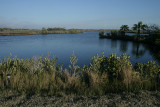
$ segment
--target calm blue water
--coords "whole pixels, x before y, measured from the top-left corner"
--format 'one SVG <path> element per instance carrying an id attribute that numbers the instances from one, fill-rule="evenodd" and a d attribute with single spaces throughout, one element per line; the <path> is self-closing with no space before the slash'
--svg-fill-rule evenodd
<path id="1" fill-rule="evenodd" d="M 133 36 L 137 34 L 135 33 L 125 33 L 125 35 L 129 36 Z M 149 36 L 149 34 L 139 34 L 142 36 Z"/>
<path id="2" fill-rule="evenodd" d="M 106 56 L 108 56 L 112 53 L 117 53 L 118 56 L 124 53 L 132 57 L 130 59 L 134 65 L 136 61 L 137 62 L 146 63 L 147 61 L 154 60 L 158 63 L 160 62 L 160 61 L 156 56 L 157 53 L 151 48 L 147 45 L 143 44 L 139 44 L 129 41 L 112 40 L 108 39 L 99 39 L 99 37 L 98 32 L 85 32 L 81 34 L 58 34 L 40 35 L 36 35 L 16 36 L 0 36 L 0 59 L 3 59 L 4 57 L 8 57 L 12 52 L 12 56 L 16 56 L 15 55 L 19 58 L 30 58 L 34 56 L 47 56 L 49 51 L 51 56 L 56 56 L 58 59 L 58 64 L 62 64 L 63 63 L 65 67 L 69 65 L 70 63 L 70 57 L 73 51 L 75 51 L 74 52 L 78 59 L 78 65 L 83 66 L 85 63 L 86 65 L 90 64 L 90 59 L 97 54 L 102 55 L 103 50 Z"/>

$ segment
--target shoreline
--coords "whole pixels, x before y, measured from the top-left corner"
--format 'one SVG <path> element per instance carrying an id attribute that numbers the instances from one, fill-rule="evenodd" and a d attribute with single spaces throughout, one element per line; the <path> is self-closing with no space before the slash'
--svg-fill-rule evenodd
<path id="1" fill-rule="evenodd" d="M 0 36 L 11 36 L 26 35 L 34 35 L 45 34 L 43 35 L 52 34 L 71 34 L 82 33 L 85 31 L 83 30 L 74 29 L 71 29 L 67 30 L 56 30 L 50 31 L 44 30 L 46 31 L 40 30 L 8 30 L 0 31 Z"/>
<path id="2" fill-rule="evenodd" d="M 111 36 L 113 35 L 110 36 L 99 34 L 99 38 L 102 39 L 109 39 L 116 40 L 129 41 L 140 43 L 144 43 L 149 45 L 153 45 L 159 48 L 160 48 L 160 43 L 158 43 L 151 41 L 152 37 L 150 36 L 145 37 L 141 36 L 137 38 L 137 35 L 131 36 L 124 35 L 126 36 L 123 35 L 121 36 L 116 35 L 118 36 Z"/>

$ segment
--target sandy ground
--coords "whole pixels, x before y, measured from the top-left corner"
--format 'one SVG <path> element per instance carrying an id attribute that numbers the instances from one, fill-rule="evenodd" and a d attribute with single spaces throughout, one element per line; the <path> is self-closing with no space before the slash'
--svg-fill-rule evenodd
<path id="1" fill-rule="evenodd" d="M 84 96 L 76 96 L 72 95 L 68 96 L 45 96 L 35 95 L 31 96 L 17 95 L 10 95 L 6 97 L 2 96 L 0 98 L 0 106 L 3 107 L 14 107 L 12 106 L 21 107 L 34 107 L 32 106 L 40 107 L 44 106 L 51 107 L 49 106 L 54 107 L 54 106 L 59 107 L 63 106 L 64 107 L 73 107 L 71 106 L 77 107 L 75 106 L 82 107 L 89 107 L 87 106 L 96 107 L 111 106 L 116 107 L 114 106 L 121 107 L 127 107 L 129 106 L 134 107 L 141 106 L 143 107 L 154 106 L 160 107 L 160 92 L 158 91 L 152 91 L 154 92 L 148 91 L 138 91 L 140 92 L 128 93 L 124 92 L 119 94 L 115 94 L 109 93 L 107 95 L 103 96 L 92 96 L 88 97 Z"/>

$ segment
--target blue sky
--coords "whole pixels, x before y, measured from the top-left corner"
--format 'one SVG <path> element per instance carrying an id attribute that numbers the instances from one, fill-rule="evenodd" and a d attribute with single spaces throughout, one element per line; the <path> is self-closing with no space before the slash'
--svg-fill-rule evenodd
<path id="1" fill-rule="evenodd" d="M 132 27 L 132 25 L 138 22 L 139 21 L 143 21 L 143 23 L 150 24 L 156 24 L 160 25 L 160 12 L 159 14 L 160 6 L 160 0 L 0 0 L 0 27 L 23 28 L 39 28 L 37 29 L 44 27 L 64 27 L 68 29 L 71 28 L 94 29 L 118 29 L 122 24 L 126 24 Z"/>

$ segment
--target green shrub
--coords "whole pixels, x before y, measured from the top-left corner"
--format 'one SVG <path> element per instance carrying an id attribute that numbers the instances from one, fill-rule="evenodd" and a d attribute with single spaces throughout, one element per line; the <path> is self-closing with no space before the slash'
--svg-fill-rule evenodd
<path id="1" fill-rule="evenodd" d="M 156 78 L 158 73 L 159 71 L 160 73 L 160 67 L 156 64 L 154 63 L 156 62 L 151 61 L 149 62 L 146 63 L 148 64 L 144 64 L 136 63 L 135 68 L 136 71 L 140 72 L 141 76 L 143 77 L 152 78 Z"/>

